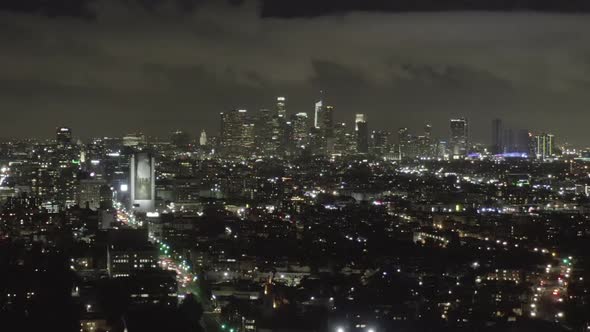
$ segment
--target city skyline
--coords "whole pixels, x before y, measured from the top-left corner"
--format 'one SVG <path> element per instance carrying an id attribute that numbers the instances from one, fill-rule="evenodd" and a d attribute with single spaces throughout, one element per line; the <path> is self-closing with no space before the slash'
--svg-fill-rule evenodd
<path id="1" fill-rule="evenodd" d="M 87 5 L 91 15 L 62 12 L 52 13 L 26 8 L 0 7 L 4 28 L 0 34 L 0 46 L 4 59 L 0 73 L 0 109 L 5 110 L 5 119 L 15 125 L 1 127 L 3 137 L 51 136 L 53 131 L 44 124 L 71 126 L 86 137 L 117 134 L 141 130 L 152 135 L 163 135 L 176 129 L 214 132 L 218 125 L 217 113 L 235 108 L 253 110 L 271 106 L 275 96 L 286 96 L 288 113 L 311 112 L 319 90 L 324 89 L 336 107 L 335 119 L 348 122 L 357 113 L 367 113 L 376 130 L 401 127 L 420 128 L 425 122 L 440 123 L 452 117 L 467 117 L 474 125 L 474 140 L 489 141 L 489 122 L 498 117 L 518 127 L 541 131 L 551 131 L 577 145 L 585 145 L 586 105 L 590 103 L 586 79 L 590 66 L 587 60 L 590 25 L 584 14 L 559 14 L 559 10 L 538 12 L 437 12 L 420 13 L 382 10 L 360 11 L 352 5 L 337 7 L 334 12 L 305 15 L 272 14 L 270 4 L 260 8 L 257 2 L 246 2 L 236 5 L 204 1 L 192 10 L 178 8 L 173 1 L 158 1 L 147 9 L 136 2 L 98 1 Z M 435 126 L 432 133 L 439 136 L 445 133 Z"/>

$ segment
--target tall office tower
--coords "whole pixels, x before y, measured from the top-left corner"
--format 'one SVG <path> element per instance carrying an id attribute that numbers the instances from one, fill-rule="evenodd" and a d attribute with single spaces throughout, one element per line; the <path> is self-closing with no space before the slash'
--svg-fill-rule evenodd
<path id="1" fill-rule="evenodd" d="M 537 135 L 533 136 L 533 145 L 534 153 L 537 159 L 543 159 L 548 158 L 554 156 L 554 134 L 549 134 L 542 133 Z"/>
<path id="2" fill-rule="evenodd" d="M 504 146 L 503 139 L 504 133 L 503 124 L 501 119 L 494 119 L 492 122 L 492 143 L 491 152 L 494 154 L 499 154 L 504 152 Z"/>
<path id="3" fill-rule="evenodd" d="M 450 137 L 449 141 L 450 143 L 451 155 L 453 159 L 458 159 L 464 157 L 468 152 L 469 146 L 469 142 L 468 138 L 469 134 L 468 127 L 468 123 L 467 119 L 463 118 L 456 119 L 450 119 Z"/>
<path id="4" fill-rule="evenodd" d="M 200 146 L 204 146 L 207 145 L 207 136 L 205 130 L 202 130 L 200 136 L 199 140 L 199 144 Z"/>
<path id="5" fill-rule="evenodd" d="M 321 116 L 321 121 L 320 128 L 321 128 L 323 132 L 325 137 L 333 137 L 334 119 L 334 107 L 332 106 L 327 105 L 322 109 Z"/>
<path id="6" fill-rule="evenodd" d="M 371 153 L 378 157 L 382 157 L 386 155 L 389 151 L 389 142 L 388 140 L 390 133 L 386 131 L 373 131 L 371 137 Z"/>
<path id="7" fill-rule="evenodd" d="M 282 125 L 282 129 L 280 133 L 280 144 L 279 153 L 289 156 L 293 155 L 294 151 L 295 151 L 296 147 L 294 139 L 294 123 L 291 121 L 285 121 Z"/>
<path id="8" fill-rule="evenodd" d="M 266 109 L 260 109 L 256 117 L 255 124 L 255 145 L 257 150 L 261 155 L 268 156 L 276 155 L 281 144 L 282 135 L 281 134 L 282 130 L 279 130 L 280 125 L 279 121 L 281 120 L 276 113 Z"/>
<path id="9" fill-rule="evenodd" d="M 424 135 L 431 143 L 432 135 L 432 125 L 430 124 L 426 124 L 424 128 Z"/>
<path id="10" fill-rule="evenodd" d="M 445 160 L 449 158 L 448 143 L 447 141 L 439 140 L 440 141 L 436 142 L 436 146 L 434 150 L 435 157 L 441 159 L 445 159 Z"/>
<path id="11" fill-rule="evenodd" d="M 255 148 L 255 124 L 251 122 L 247 122 L 242 126 L 243 130 L 242 139 L 240 146 L 242 151 L 241 155 L 245 156 L 247 157 L 251 155 Z"/>
<path id="12" fill-rule="evenodd" d="M 546 152 L 547 156 L 551 156 L 549 157 L 555 156 L 554 145 L 555 143 L 553 134 L 547 134 L 546 137 Z"/>
<path id="13" fill-rule="evenodd" d="M 404 128 L 399 128 L 398 133 L 398 150 L 399 154 L 398 159 L 404 159 L 408 157 L 409 157 L 411 148 L 412 140 L 411 134 L 409 133 L 408 128 L 402 127 Z"/>
<path id="14" fill-rule="evenodd" d="M 333 154 L 340 155 L 344 155 L 348 153 L 348 143 L 347 130 L 346 123 L 337 123 L 334 127 L 334 139 Z"/>
<path id="15" fill-rule="evenodd" d="M 319 101 L 315 103 L 314 122 L 314 126 L 315 128 L 319 128 L 320 126 L 321 118 L 320 118 L 322 110 L 323 110 L 323 102 L 324 101 L 320 100 Z"/>
<path id="16" fill-rule="evenodd" d="M 361 154 L 367 154 L 369 151 L 369 134 L 368 123 L 365 121 L 356 123 L 357 130 L 356 135 L 357 148 L 357 152 Z"/>
<path id="17" fill-rule="evenodd" d="M 426 124 L 424 128 L 424 135 L 418 137 L 418 142 L 419 148 L 418 156 L 424 158 L 429 158 L 433 157 L 434 153 L 434 149 L 432 141 L 432 127 L 430 124 Z"/>
<path id="18" fill-rule="evenodd" d="M 130 194 L 131 209 L 141 212 L 151 212 L 155 210 L 155 158 L 149 153 L 142 152 L 132 155 L 130 162 L 130 186 L 131 196 Z"/>
<path id="19" fill-rule="evenodd" d="M 326 145 L 326 141 L 319 129 L 315 127 L 311 127 L 309 133 L 308 142 L 307 146 L 310 153 L 314 155 L 318 155 L 325 154 Z"/>
<path id="20" fill-rule="evenodd" d="M 170 141 L 172 145 L 178 148 L 185 148 L 189 147 L 191 138 L 189 134 L 183 131 L 179 130 L 173 132 L 171 136 Z"/>
<path id="21" fill-rule="evenodd" d="M 63 145 L 71 144 L 72 140 L 72 132 L 70 128 L 66 127 L 58 127 L 56 130 L 56 140 L 58 144 Z"/>
<path id="22" fill-rule="evenodd" d="M 310 126 L 308 117 L 308 113 L 301 112 L 293 115 L 291 120 L 293 128 L 293 140 L 296 146 L 299 148 L 306 146 L 308 142 L 309 130 Z"/>
<path id="23" fill-rule="evenodd" d="M 287 118 L 286 113 L 286 98 L 284 97 L 277 97 L 277 102 L 276 106 L 277 114 L 279 118 L 283 119 L 283 121 L 286 121 Z"/>
<path id="24" fill-rule="evenodd" d="M 232 111 L 220 113 L 221 117 L 221 138 L 220 147 L 224 155 L 230 157 L 236 157 L 244 155 L 247 152 L 243 150 L 243 146 L 245 135 L 246 124 L 249 122 L 246 110 L 230 110 Z"/>
<path id="25" fill-rule="evenodd" d="M 333 147 L 334 141 L 333 128 L 334 130 L 334 107 L 325 104 L 323 100 L 319 100 L 316 104 L 314 122 L 314 128 L 318 129 L 314 134 L 315 139 L 319 145 L 316 150 L 316 154 L 323 154 L 330 153 Z"/>
<path id="26" fill-rule="evenodd" d="M 358 131 L 358 125 L 356 125 L 360 122 L 367 122 L 367 118 L 365 114 L 357 113 L 355 116 L 355 131 Z"/>

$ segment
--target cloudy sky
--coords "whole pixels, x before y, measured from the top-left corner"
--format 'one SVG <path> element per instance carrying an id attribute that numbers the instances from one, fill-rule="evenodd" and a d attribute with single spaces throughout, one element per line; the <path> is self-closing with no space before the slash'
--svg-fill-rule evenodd
<path id="1" fill-rule="evenodd" d="M 471 120 L 473 139 L 489 142 L 491 133 L 491 120 L 498 116 L 515 128 L 554 132 L 560 140 L 589 146 L 590 100 L 590 17 L 580 1 L 579 7 L 554 8 L 540 0 L 538 8 L 521 1 L 505 8 L 496 8 L 485 0 L 472 7 L 455 6 L 433 7 L 425 0 L 390 7 L 389 2 L 368 0 L 363 7 L 356 7 L 353 1 L 278 1 L 112 0 L 57 0 L 48 2 L 37 0 L 7 0 L 0 8 L 0 137 L 52 136 L 56 125 L 70 125 L 77 136 L 85 137 L 121 134 L 141 130 L 148 134 L 163 135 L 177 128 L 196 134 L 203 128 L 213 135 L 219 130 L 219 112 L 234 108 L 258 109 L 272 107 L 274 98 L 279 95 L 288 97 L 288 112 L 311 112 L 319 90 L 323 89 L 336 110 L 337 120 L 351 123 L 356 112 L 368 114 L 370 128 L 395 130 L 406 126 L 418 134 L 424 123 L 432 122 L 436 136 L 447 136 L 449 117 L 465 116 Z"/>

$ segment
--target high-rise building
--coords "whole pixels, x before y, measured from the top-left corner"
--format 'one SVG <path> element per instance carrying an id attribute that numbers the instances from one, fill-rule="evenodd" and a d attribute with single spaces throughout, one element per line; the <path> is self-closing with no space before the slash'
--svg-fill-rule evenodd
<path id="1" fill-rule="evenodd" d="M 220 113 L 221 117 L 221 151 L 225 156 L 232 157 L 244 156 L 249 154 L 254 144 L 253 142 L 254 132 L 246 110 L 230 110 L 232 111 Z"/>
<path id="2" fill-rule="evenodd" d="M 499 154 L 504 152 L 503 137 L 504 133 L 502 121 L 501 119 L 494 119 L 492 122 L 492 147 L 491 152 L 494 154 Z"/>
<path id="3" fill-rule="evenodd" d="M 434 153 L 436 158 L 443 159 L 445 160 L 449 158 L 448 143 L 447 141 L 439 140 L 435 145 Z"/>
<path id="4" fill-rule="evenodd" d="M 277 113 L 267 109 L 260 109 L 256 117 L 255 124 L 255 145 L 260 155 L 271 156 L 276 155 L 282 142 L 281 141 L 282 138 L 279 121 L 284 119 L 278 117 Z"/>
<path id="5" fill-rule="evenodd" d="M 301 147 L 307 145 L 308 138 L 310 125 L 309 123 L 308 114 L 304 112 L 301 112 L 293 115 L 291 120 L 293 128 L 293 140 L 296 147 Z"/>
<path id="6" fill-rule="evenodd" d="M 333 137 L 334 119 L 334 107 L 332 106 L 326 105 L 323 109 L 321 113 L 321 122 L 320 127 L 324 133 L 325 137 Z"/>
<path id="7" fill-rule="evenodd" d="M 419 156 L 420 152 L 420 147 L 418 138 L 410 133 L 408 129 L 404 127 L 398 130 L 398 157 L 401 161 L 401 159 L 413 159 Z"/>
<path id="8" fill-rule="evenodd" d="M 280 137 L 280 142 L 279 153 L 289 156 L 293 154 L 296 148 L 294 137 L 294 123 L 291 121 L 285 121 L 281 123 L 281 128 L 279 139 Z"/>
<path id="9" fill-rule="evenodd" d="M 348 136 L 347 130 L 346 123 L 337 123 L 334 127 L 334 139 L 333 154 L 340 155 L 345 155 L 348 151 L 348 139 L 347 134 Z"/>
<path id="10" fill-rule="evenodd" d="M 321 120 L 320 118 L 320 115 L 322 111 L 323 107 L 323 101 L 321 100 L 315 103 L 314 122 L 314 127 L 319 129 Z"/>
<path id="11" fill-rule="evenodd" d="M 277 114 L 279 118 L 283 119 L 283 121 L 286 121 L 287 117 L 286 112 L 286 98 L 284 97 L 277 97 L 277 105 L 276 103 Z"/>
<path id="12" fill-rule="evenodd" d="M 554 135 L 552 134 L 541 133 L 533 136 L 533 145 L 534 153 L 537 159 L 543 159 L 548 158 L 554 156 Z"/>
<path id="13" fill-rule="evenodd" d="M 130 161 L 130 188 L 131 194 L 130 196 L 131 208 L 140 212 L 151 212 L 155 210 L 155 159 L 151 154 L 144 152 L 133 154 Z"/>
<path id="14" fill-rule="evenodd" d="M 409 132 L 408 128 L 404 127 L 403 128 L 399 128 L 398 133 L 398 144 L 399 160 L 413 157 L 412 149 L 413 141 L 412 135 Z"/>
<path id="15" fill-rule="evenodd" d="M 242 125 L 242 140 L 240 146 L 243 152 L 241 154 L 245 156 L 249 156 L 255 148 L 256 137 L 255 130 L 255 124 L 251 122 L 248 122 Z"/>
<path id="16" fill-rule="evenodd" d="M 367 154 L 369 151 L 369 133 L 368 124 L 365 120 L 361 122 L 357 122 L 356 125 L 357 129 L 356 133 L 357 143 L 357 152 L 361 154 Z"/>
<path id="17" fill-rule="evenodd" d="M 205 130 L 202 130 L 200 136 L 199 141 L 199 145 L 202 146 L 206 146 L 207 144 L 207 136 Z"/>
<path id="18" fill-rule="evenodd" d="M 371 137 L 372 144 L 371 149 L 372 154 L 378 157 L 382 157 L 386 155 L 389 151 L 389 137 L 390 133 L 386 131 L 373 131 Z"/>
<path id="19" fill-rule="evenodd" d="M 71 144 L 72 140 L 72 132 L 70 128 L 66 127 L 58 127 L 56 130 L 56 140 L 58 144 L 63 145 Z"/>
<path id="20" fill-rule="evenodd" d="M 367 118 L 365 114 L 357 113 L 355 116 L 355 131 L 358 131 L 358 123 L 361 122 L 367 122 Z"/>
<path id="21" fill-rule="evenodd" d="M 316 153 L 321 154 L 332 153 L 334 142 L 334 106 L 326 105 L 322 99 L 315 104 L 314 128 L 318 130 L 313 132 L 314 136 L 314 141 L 317 141 Z"/>
<path id="22" fill-rule="evenodd" d="M 449 139 L 452 158 L 457 159 L 461 158 L 467 155 L 469 147 L 469 138 L 468 123 L 467 119 L 463 118 L 456 119 L 451 119 L 450 122 L 450 139 Z"/>
<path id="23" fill-rule="evenodd" d="M 432 138 L 432 125 L 430 124 L 426 124 L 424 128 L 424 132 L 425 136 L 428 140 L 431 140 Z"/>
<path id="24" fill-rule="evenodd" d="M 432 127 L 430 124 L 426 124 L 424 128 L 424 135 L 418 137 L 418 142 L 419 148 L 418 156 L 421 158 L 430 158 L 434 156 L 434 149 L 432 141 Z"/>

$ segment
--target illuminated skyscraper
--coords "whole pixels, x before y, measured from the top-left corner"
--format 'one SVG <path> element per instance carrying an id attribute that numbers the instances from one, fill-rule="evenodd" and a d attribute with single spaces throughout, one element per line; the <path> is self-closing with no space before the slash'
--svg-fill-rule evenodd
<path id="1" fill-rule="evenodd" d="M 430 124 L 426 124 L 424 128 L 424 136 L 418 136 L 418 142 L 419 148 L 418 156 L 422 158 L 429 158 L 433 157 L 434 153 L 434 149 L 432 141 L 432 127 Z"/>
<path id="2" fill-rule="evenodd" d="M 468 123 L 467 119 L 463 118 L 456 119 L 450 119 L 450 146 L 452 158 L 457 159 L 464 157 L 468 151 L 469 146 L 468 136 L 469 138 Z"/>
<path id="3" fill-rule="evenodd" d="M 277 113 L 267 109 L 261 109 L 257 114 L 255 122 L 255 144 L 259 154 L 269 156 L 276 155 L 281 144 L 281 139 L 282 139 L 280 127 L 280 122 L 284 118 L 279 118 Z"/>
<path id="4" fill-rule="evenodd" d="M 66 127 L 58 127 L 56 130 L 56 140 L 58 144 L 62 145 L 66 145 L 71 143 L 72 139 L 72 132 L 70 128 Z"/>
<path id="5" fill-rule="evenodd" d="M 416 158 L 419 154 L 420 147 L 419 145 L 419 141 L 416 136 L 412 135 L 406 127 L 398 129 L 398 150 L 399 154 L 398 159 L 411 159 Z"/>
<path id="6" fill-rule="evenodd" d="M 320 118 L 323 107 L 323 101 L 321 100 L 315 103 L 314 122 L 314 127 L 319 129 L 321 120 Z"/>
<path id="7" fill-rule="evenodd" d="M 287 118 L 286 113 L 286 98 L 284 97 L 277 97 L 277 102 L 276 106 L 277 110 L 277 114 L 279 118 L 283 119 L 283 121 L 286 121 Z"/>
<path id="8" fill-rule="evenodd" d="M 371 149 L 371 153 L 377 157 L 381 157 L 385 156 L 388 151 L 389 153 L 389 137 L 390 133 L 385 131 L 373 131 L 371 137 L 372 144 Z"/>
<path id="9" fill-rule="evenodd" d="M 247 145 L 251 148 L 254 143 L 247 140 L 253 140 L 254 135 L 253 130 L 253 126 L 249 126 L 250 124 L 246 110 L 231 110 L 230 112 L 221 112 L 221 139 L 220 146 L 223 154 L 229 157 L 234 157 L 247 155 L 250 151 L 243 150 Z"/>
<path id="10" fill-rule="evenodd" d="M 200 146 L 204 146 L 207 145 L 207 136 L 205 130 L 202 130 L 201 135 L 200 133 L 199 144 Z"/>
<path id="11" fill-rule="evenodd" d="M 151 154 L 143 152 L 141 153 L 137 153 L 132 156 L 130 162 L 130 186 L 131 194 L 130 198 L 131 204 L 131 208 L 137 211 L 144 212 L 150 212 L 155 210 L 155 159 Z"/>
<path id="12" fill-rule="evenodd" d="M 430 124 L 426 124 L 424 128 L 424 133 L 426 138 L 430 143 L 432 139 L 432 125 Z"/>
<path id="13" fill-rule="evenodd" d="M 293 139 L 296 147 L 301 147 L 306 145 L 308 140 L 310 124 L 309 125 L 308 113 L 301 112 L 292 116 L 293 135 Z"/>
<path id="14" fill-rule="evenodd" d="M 323 132 L 325 137 L 333 137 L 334 121 L 334 107 L 332 106 L 326 105 L 323 109 L 321 113 L 321 121 L 320 128 Z"/>
<path id="15" fill-rule="evenodd" d="M 542 133 L 537 135 L 533 136 L 533 145 L 534 153 L 537 159 L 543 159 L 554 156 L 554 134 L 548 134 Z"/>
<path id="16" fill-rule="evenodd" d="M 367 154 L 369 151 L 369 134 L 368 123 L 365 121 L 356 122 L 356 124 L 357 132 L 356 130 L 357 146 L 357 152 L 361 154 Z"/>
<path id="17" fill-rule="evenodd" d="M 248 122 L 242 125 L 242 141 L 239 145 L 242 151 L 241 155 L 246 156 L 250 156 L 254 150 L 255 146 L 255 123 Z"/>
<path id="18" fill-rule="evenodd" d="M 355 116 L 355 131 L 358 131 L 358 123 L 361 122 L 367 122 L 367 118 L 365 114 L 363 114 L 357 113 Z"/>
<path id="19" fill-rule="evenodd" d="M 334 127 L 334 139 L 333 154 L 340 155 L 345 155 L 348 151 L 349 148 L 348 143 L 347 130 L 346 123 L 337 123 Z"/>

